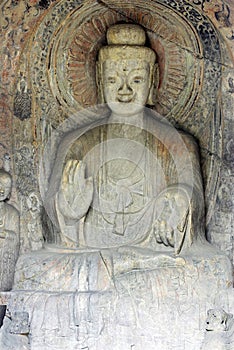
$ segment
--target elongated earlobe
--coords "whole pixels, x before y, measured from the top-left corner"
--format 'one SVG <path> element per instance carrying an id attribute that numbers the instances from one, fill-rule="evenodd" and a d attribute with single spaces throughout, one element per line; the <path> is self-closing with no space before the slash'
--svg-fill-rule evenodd
<path id="1" fill-rule="evenodd" d="M 97 62 L 96 65 L 96 81 L 98 97 L 98 103 L 100 104 L 104 104 L 105 102 L 103 89 L 102 74 L 102 67 L 101 63 Z"/>
<path id="2" fill-rule="evenodd" d="M 151 83 L 150 87 L 149 94 L 147 102 L 147 105 L 152 106 L 156 105 L 155 104 L 155 101 L 156 91 L 158 87 L 159 81 L 159 74 L 158 65 L 156 62 L 152 68 L 151 66 L 150 73 L 150 79 L 149 79 Z"/>

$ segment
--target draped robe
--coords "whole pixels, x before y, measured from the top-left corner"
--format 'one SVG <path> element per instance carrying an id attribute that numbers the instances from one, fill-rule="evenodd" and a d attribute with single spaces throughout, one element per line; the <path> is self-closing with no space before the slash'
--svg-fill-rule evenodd
<path id="1" fill-rule="evenodd" d="M 65 162 L 70 159 L 82 160 L 86 165 L 86 177 L 92 176 L 94 185 L 93 199 L 89 209 L 84 218 L 82 228 L 78 222 L 72 222 L 66 218 L 66 213 L 62 213 L 57 199 L 54 216 L 59 223 L 63 242 L 64 236 L 67 245 L 94 248 L 109 248 L 133 245 L 161 251 L 170 248 L 158 243 L 153 233 L 154 223 L 161 214 L 165 217 L 167 209 L 161 206 L 158 207 L 157 198 L 160 194 L 172 188 L 176 191 L 183 192 L 188 199 L 188 208 L 182 213 L 177 215 L 178 219 L 187 216 L 176 245 L 179 252 L 182 248 L 182 244 L 188 247 L 198 238 L 204 239 L 204 204 L 202 181 L 200 169 L 198 148 L 193 137 L 172 127 L 157 115 L 145 115 L 143 120 L 138 121 L 126 120 L 104 119 L 99 125 L 93 124 L 85 134 L 78 138 L 75 132 L 70 136 L 69 146 L 64 153 L 63 160 Z M 173 220 L 174 217 L 169 209 L 167 221 Z M 72 210 L 67 202 L 67 213 Z M 175 210 L 180 210 L 180 202 Z"/>

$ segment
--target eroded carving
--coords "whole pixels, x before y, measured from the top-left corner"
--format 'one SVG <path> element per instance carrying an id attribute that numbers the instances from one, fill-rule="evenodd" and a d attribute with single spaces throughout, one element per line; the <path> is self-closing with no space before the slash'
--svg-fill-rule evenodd
<path id="1" fill-rule="evenodd" d="M 50 348 L 51 344 L 63 348 L 69 343 L 73 347 L 92 349 L 94 340 L 98 349 L 107 348 L 112 338 L 114 350 L 133 347 L 138 350 L 144 348 L 176 349 L 181 347 L 170 339 L 170 330 L 166 329 L 167 320 L 182 318 L 180 325 L 192 324 L 181 335 L 188 340 L 193 331 L 197 342 L 199 330 L 194 325 L 201 315 L 200 306 L 207 297 L 210 285 L 215 292 L 231 283 L 230 271 L 226 258 L 210 247 L 205 241 L 203 192 L 197 146 L 192 137 L 183 132 L 174 134 L 170 125 L 164 122 L 158 115 L 144 109 L 145 104 L 154 104 L 153 87 L 157 85 L 153 54 L 139 45 L 139 58 L 133 47 L 129 48 L 131 34 L 130 29 L 124 40 L 125 50 L 111 51 L 109 47 L 101 49 L 98 63 L 99 87 L 103 100 L 109 105 L 111 115 L 99 124 L 94 124 L 83 138 L 75 137 L 68 144 L 62 139 L 55 163 L 47 156 L 54 166 L 56 177 L 49 177 L 56 190 L 49 193 L 53 221 L 60 228 L 61 245 L 46 245 L 45 249 L 22 256 L 17 266 L 14 290 L 21 289 L 30 291 L 20 296 L 12 308 L 16 310 L 19 304 L 32 315 L 32 349 Z M 59 41 L 52 40 L 56 25 L 59 21 L 59 7 L 55 5 L 53 15 L 44 33 L 36 43 L 41 47 L 41 56 L 36 57 L 40 66 L 33 76 L 38 105 L 40 105 L 42 138 L 44 143 L 54 126 L 60 124 L 64 117 L 59 112 L 57 101 L 45 96 L 49 91 L 43 71 L 48 49 L 53 41 L 55 49 Z M 17 183 L 21 194 L 27 189 L 27 210 L 31 221 L 27 225 L 32 248 L 40 248 L 42 236 L 37 237 L 36 233 L 40 224 L 40 201 L 32 205 L 35 194 L 30 194 L 34 189 L 34 182 L 26 179 L 30 172 L 25 169 L 34 163 L 24 148 L 18 149 L 18 155 L 23 157 L 18 163 L 22 171 Z M 206 33 L 202 38 L 203 42 L 210 43 L 216 60 L 219 55 L 217 38 L 209 25 L 199 27 L 203 18 L 187 4 L 185 14 L 202 34 L 203 28 Z M 77 83 L 76 90 L 78 98 L 83 98 L 78 81 L 74 83 L 79 65 L 71 66 L 77 56 L 73 52 L 67 65 L 71 79 L 69 89 Z M 205 71 L 206 77 L 219 78 L 211 94 L 213 99 L 218 88 L 220 73 L 219 67 L 207 61 Z M 93 21 L 93 25 L 105 23 L 105 27 L 96 28 L 102 42 L 107 25 L 117 21 L 118 15 L 109 13 L 102 22 Z M 92 24 L 83 27 L 76 39 L 82 43 L 92 29 Z M 151 27 L 155 21 L 153 15 L 141 21 Z M 112 27 L 112 37 L 108 41 L 113 50 L 116 43 Z M 63 86 L 64 78 L 58 68 L 56 75 Z M 73 17 L 78 2 L 70 1 Z M 182 10 L 178 3 L 172 1 L 167 5 Z M 95 95 L 87 96 L 84 102 L 95 101 Z M 100 144 L 105 145 L 92 154 L 91 149 Z M 64 16 L 69 13 L 68 8 L 60 8 Z M 139 97 L 138 104 L 133 103 L 133 96 Z M 63 174 L 56 173 L 58 163 Z M 39 305 L 43 317 L 36 313 Z M 131 15 L 139 20 L 137 11 Z M 188 315 L 195 314 L 193 323 Z M 174 92 L 172 78 L 170 93 Z M 170 310 L 172 299 L 176 305 Z M 51 57 L 57 57 L 52 49 Z M 74 91 L 69 91 L 68 96 L 72 96 Z M 64 146 L 64 154 L 59 153 Z M 191 299 L 199 301 L 191 304 Z M 118 80 L 122 85 L 117 88 Z M 94 64 L 92 78 L 94 82 Z M 177 85 L 184 87 L 181 81 Z"/>
<path id="2" fill-rule="evenodd" d="M 28 336 L 29 330 L 29 316 L 27 312 L 18 311 L 14 311 L 10 316 L 9 314 L 5 317 L 3 326 L 0 333 L 0 342 L 2 350 L 12 350 L 10 349 L 19 350 L 30 350 L 29 340 Z"/>
<path id="3" fill-rule="evenodd" d="M 201 350 L 213 350 L 211 349 L 221 350 L 234 349 L 234 324 L 233 315 L 224 311 L 223 309 L 211 309 L 207 311 L 206 327 L 206 331 L 204 340 L 202 345 Z"/>
<path id="4" fill-rule="evenodd" d="M 42 204 L 38 193 L 33 192 L 31 193 L 30 193 L 26 200 L 29 211 L 31 218 L 29 218 L 28 229 L 29 235 L 28 239 L 30 243 L 30 247 L 32 251 L 41 249 L 43 246 L 44 240 L 42 234 L 42 219 L 41 221 L 42 213 Z"/>
<path id="5" fill-rule="evenodd" d="M 14 290 L 29 290 L 22 303 L 25 310 L 34 310 L 40 305 L 43 314 L 42 318 L 34 311 L 30 331 L 36 335 L 32 340 L 32 349 L 50 343 L 92 348 L 95 339 L 97 348 L 105 348 L 110 340 L 116 349 L 127 348 L 136 343 L 136 349 L 158 347 L 166 350 L 175 348 L 166 324 L 171 320 L 172 314 L 175 319 L 182 316 L 181 324 L 187 325 L 186 334 L 177 329 L 176 334 L 188 339 L 191 335 L 191 330 L 196 333 L 196 345 L 200 346 L 198 324 L 201 317 L 200 306 L 209 295 L 211 286 L 214 292 L 212 301 L 230 285 L 232 278 L 228 259 L 209 245 L 205 239 L 204 206 L 202 182 L 197 145 L 192 136 L 174 129 L 157 114 L 145 108 L 145 104 L 152 105 L 154 101 L 156 58 L 153 50 L 143 45 L 130 45 L 131 41 L 138 44 L 143 42 L 144 32 L 141 27 L 126 24 L 110 27 L 108 34 L 109 44 L 101 48 L 97 62 L 98 84 L 101 102 L 106 102 L 109 108 L 107 117 L 102 114 L 91 113 L 96 121 L 85 127 L 85 135 L 81 134 L 75 119 L 81 120 L 82 112 L 65 125 L 65 133 L 59 132 L 60 140 L 54 161 L 45 203 L 49 214 L 60 235 L 60 241 L 55 239 L 54 244 L 46 244 L 43 250 L 22 255 L 18 261 Z M 89 110 L 83 117 L 90 122 Z M 153 333 L 157 327 L 158 333 L 152 338 Z M 172 299 L 177 304 L 171 308 Z M 117 337 L 120 329 L 123 336 Z M 34 273 L 31 279 L 32 265 Z M 39 291 L 32 295 L 30 291 Z M 54 338 L 54 327 L 57 333 Z M 114 310 L 109 305 L 115 305 Z"/>
<path id="6" fill-rule="evenodd" d="M 1 267 L 0 290 L 5 291 L 10 290 L 12 286 L 14 276 L 15 264 L 18 256 L 19 250 L 19 214 L 17 210 L 11 205 L 6 202 L 10 195 L 12 184 L 12 180 L 10 174 L 4 170 L 0 168 L 0 237 Z"/>
<path id="7" fill-rule="evenodd" d="M 12 320 L 10 328 L 10 333 L 14 334 L 18 334 L 27 335 L 29 332 L 29 316 L 27 312 L 16 311 L 15 310 L 11 316 L 11 320 Z"/>
<path id="8" fill-rule="evenodd" d="M 17 91 L 14 102 L 14 115 L 20 119 L 21 120 L 27 119 L 31 117 L 31 91 L 28 89 L 27 84 L 23 76 L 21 79 L 17 87 Z"/>
<path id="9" fill-rule="evenodd" d="M 184 134 L 173 133 L 173 128 L 159 121 L 159 116 L 149 116 L 144 109 L 145 104 L 153 105 L 153 95 L 155 82 L 156 56 L 152 50 L 144 46 L 145 34 L 141 28 L 133 25 L 118 25 L 110 28 L 107 34 L 108 45 L 100 49 L 97 67 L 99 76 L 99 89 L 102 102 L 106 102 L 111 111 L 110 117 L 105 122 L 109 125 L 100 127 L 100 144 L 105 141 L 96 155 L 96 171 L 89 178 L 85 179 L 85 164 L 75 160 L 69 160 L 63 172 L 62 183 L 56 199 L 57 217 L 60 225 L 62 245 L 72 248 L 79 246 L 101 248 L 118 247 L 122 245 L 133 245 L 157 251 L 157 245 L 174 248 L 176 254 L 200 241 L 204 240 L 204 205 L 201 201 L 203 191 L 196 146 L 192 138 Z M 78 233 L 79 221 L 84 217 L 84 243 Z M 164 151 L 160 154 L 161 147 L 165 147 Z M 182 153 L 183 160 L 178 160 Z M 166 135 L 170 135 L 170 142 Z M 182 163 L 186 163 L 186 169 Z"/>
<path id="10" fill-rule="evenodd" d="M 14 276 L 15 269 L 15 265 L 18 257 L 19 251 L 19 214 L 17 210 L 11 205 L 7 203 L 11 192 L 12 184 L 12 179 L 10 174 L 3 169 L 0 169 L 0 291 L 8 291 L 12 288 Z M 0 322 L 2 325 L 2 320 L 4 316 L 5 311 L 5 307 L 1 305 L 0 310 Z"/>

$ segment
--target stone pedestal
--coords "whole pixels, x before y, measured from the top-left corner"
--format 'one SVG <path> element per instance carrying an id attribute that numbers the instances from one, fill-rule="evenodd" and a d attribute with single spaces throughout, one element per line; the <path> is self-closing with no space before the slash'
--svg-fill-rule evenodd
<path id="1" fill-rule="evenodd" d="M 23 336 L 28 338 L 28 349 L 33 350 L 87 349 L 98 350 L 103 349 L 107 350 L 112 349 L 116 350 L 129 349 L 140 350 L 144 348 L 148 350 L 198 350 L 202 343 L 206 313 L 209 308 L 220 307 L 228 308 L 228 296 L 232 281 L 230 265 L 226 257 L 217 253 L 203 258 L 196 255 L 188 259 L 184 258 L 175 258 L 164 255 L 149 254 L 144 253 L 144 257 L 138 249 L 121 247 L 117 250 L 87 251 L 80 252 L 59 250 L 51 246 L 39 252 L 21 256 L 16 267 L 14 289 L 10 294 L 8 302 L 8 312 L 12 314 L 16 310 L 20 313 L 29 313 L 29 333 Z M 6 317 L 0 336 L 13 338 L 17 336 L 9 332 L 9 321 Z M 124 249 L 129 259 L 124 259 Z M 15 350 L 21 349 L 15 345 Z M 23 335 L 19 332 L 18 337 Z"/>

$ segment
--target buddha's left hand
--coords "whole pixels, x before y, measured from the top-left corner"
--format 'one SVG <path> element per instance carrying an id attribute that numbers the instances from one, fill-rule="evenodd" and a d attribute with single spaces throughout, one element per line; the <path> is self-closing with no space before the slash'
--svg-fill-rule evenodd
<path id="1" fill-rule="evenodd" d="M 166 246 L 169 246 L 174 247 L 174 230 L 167 221 L 161 218 L 160 219 L 155 221 L 154 228 L 154 232 L 156 239 L 157 242 Z"/>
<path id="2" fill-rule="evenodd" d="M 173 187 L 168 187 L 167 189 L 160 193 L 156 200 L 156 209 L 157 217 L 154 223 L 153 228 L 155 236 L 157 242 L 166 246 L 174 247 L 177 254 L 181 249 L 181 245 L 183 241 L 184 229 L 188 211 L 188 197 L 185 190 L 175 186 Z"/>

